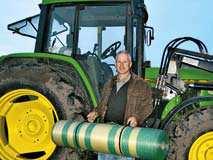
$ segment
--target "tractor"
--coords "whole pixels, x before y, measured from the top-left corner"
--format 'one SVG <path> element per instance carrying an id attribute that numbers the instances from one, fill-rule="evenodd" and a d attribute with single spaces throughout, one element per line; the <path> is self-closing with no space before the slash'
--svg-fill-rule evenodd
<path id="1" fill-rule="evenodd" d="M 143 77 L 152 86 L 153 96 L 153 112 L 146 119 L 142 127 L 162 129 L 169 134 L 170 142 L 167 160 L 213 160 L 213 154 L 213 56 L 209 54 L 205 44 L 201 41 L 192 37 L 183 37 L 172 40 L 164 49 L 160 67 L 151 67 L 150 62 L 145 60 L 144 53 L 144 45 L 150 45 L 154 37 L 154 29 L 146 25 L 148 14 L 143 0 L 94 0 L 90 1 L 82 0 L 43 0 L 40 6 L 40 14 L 30 17 L 8 25 L 8 29 L 18 34 L 36 39 L 35 49 L 33 53 L 18 53 L 0 56 L 0 160 L 18 160 L 35 159 L 39 160 L 54 159 L 60 160 L 71 159 L 95 159 L 95 154 L 88 151 L 56 146 L 52 140 L 51 134 L 54 124 L 59 121 L 65 119 L 82 121 L 86 119 L 86 115 L 95 107 L 100 99 L 101 93 L 104 83 L 112 77 L 116 72 L 114 64 L 117 50 L 127 50 L 131 55 L 133 63 L 133 72 Z M 199 50 L 193 51 L 182 48 L 184 42 L 189 42 L 196 45 Z"/>

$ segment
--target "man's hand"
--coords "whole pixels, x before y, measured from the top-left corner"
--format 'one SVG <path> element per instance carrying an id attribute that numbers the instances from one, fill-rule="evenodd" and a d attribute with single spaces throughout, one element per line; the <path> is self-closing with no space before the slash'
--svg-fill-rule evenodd
<path id="1" fill-rule="evenodd" d="M 136 127 L 138 124 L 136 117 L 132 116 L 128 118 L 127 123 L 128 124 L 132 127 Z"/>
<path id="2" fill-rule="evenodd" d="M 87 118 L 88 122 L 94 122 L 94 120 L 98 117 L 98 113 L 94 111 L 90 112 L 87 116 Z"/>

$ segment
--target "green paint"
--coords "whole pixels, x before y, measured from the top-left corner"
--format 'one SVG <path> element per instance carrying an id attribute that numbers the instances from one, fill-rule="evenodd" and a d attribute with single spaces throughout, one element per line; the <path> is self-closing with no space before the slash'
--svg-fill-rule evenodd
<path id="1" fill-rule="evenodd" d="M 201 89 L 200 96 L 212 96 L 212 101 L 201 101 L 200 104 L 201 107 L 205 107 L 208 106 L 213 107 L 213 91 L 207 90 L 202 90 Z"/>
<path id="2" fill-rule="evenodd" d="M 212 81 L 213 83 L 213 74 L 209 72 L 199 69 L 193 68 L 189 68 L 191 69 L 183 69 L 179 70 L 179 73 L 182 80 L 201 80 Z"/>
<path id="3" fill-rule="evenodd" d="M 84 141 L 86 148 L 92 151 L 93 149 L 91 143 L 90 139 L 91 141 L 91 138 L 92 132 L 94 128 L 96 125 L 95 123 L 90 123 L 86 130 L 85 134 Z"/>
<path id="4" fill-rule="evenodd" d="M 34 58 L 39 59 L 43 58 L 62 61 L 65 63 L 67 63 L 73 66 L 77 72 L 80 76 L 91 99 L 93 106 L 96 107 L 97 105 L 97 98 L 93 89 L 90 81 L 89 80 L 88 76 L 85 72 L 81 66 L 76 60 L 69 56 L 61 55 L 57 54 L 39 53 L 16 53 L 18 54 L 13 54 L 6 56 L 2 56 L 0 59 L 0 64 L 4 59 L 9 58 Z"/>
<path id="5" fill-rule="evenodd" d="M 129 138 L 133 128 L 131 127 L 126 127 L 123 131 L 121 137 L 121 141 L 120 139 L 121 143 L 120 141 L 121 149 L 121 153 L 126 156 L 129 156 L 130 155 L 129 150 L 128 141 L 129 143 Z"/>
<path id="6" fill-rule="evenodd" d="M 114 141 L 115 143 L 115 136 L 117 132 L 120 128 L 122 126 L 116 125 L 114 125 L 111 129 L 108 136 L 108 149 L 109 153 L 114 154 L 118 154 L 116 151 L 115 145 Z"/>
<path id="7" fill-rule="evenodd" d="M 180 76 L 181 80 L 185 81 L 186 83 L 189 82 L 189 83 L 191 82 L 193 83 L 197 81 L 202 81 L 203 83 L 208 82 L 208 83 L 211 82 L 213 83 L 213 74 L 211 73 L 210 72 L 195 68 L 187 68 L 182 69 L 179 69 L 178 74 Z M 146 76 L 145 74 L 146 79 L 152 87 L 155 87 L 156 80 L 158 76 L 159 72 L 159 68 L 153 67 L 155 68 L 146 68 Z M 179 104 L 180 104 L 182 100 L 180 96 L 176 96 L 170 100 L 164 108 L 161 118 L 163 120 L 171 110 Z M 213 105 L 212 104 L 212 102 L 200 102 L 201 106 Z M 205 91 L 205 93 L 209 92 L 206 95 L 211 95 L 209 94 L 212 91 Z M 203 92 L 201 92 L 201 95 L 205 95 Z"/>
<path id="8" fill-rule="evenodd" d="M 164 108 L 164 109 L 161 116 L 161 120 L 163 120 L 165 117 L 166 119 L 166 117 L 170 111 L 174 108 L 179 104 L 181 103 L 182 99 L 180 95 L 179 95 L 177 96 L 176 96 L 169 101 Z"/>
<path id="9" fill-rule="evenodd" d="M 213 83 L 213 74 L 207 71 L 202 70 L 200 69 L 192 68 L 189 68 L 185 69 L 179 69 L 179 71 L 178 71 L 180 76 L 182 80 L 192 80 L 197 81 L 195 80 L 212 81 Z M 146 68 L 145 76 L 148 81 L 156 81 L 157 78 L 159 74 L 159 68 L 155 67 L 151 67 L 153 68 Z"/>

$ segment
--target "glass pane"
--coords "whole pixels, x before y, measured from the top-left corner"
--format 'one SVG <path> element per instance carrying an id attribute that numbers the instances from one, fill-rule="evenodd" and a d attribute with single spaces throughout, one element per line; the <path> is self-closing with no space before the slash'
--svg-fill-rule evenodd
<path id="1" fill-rule="evenodd" d="M 26 36 L 33 38 L 36 38 L 37 34 L 38 28 L 39 19 L 40 15 L 34 15 L 36 16 L 29 17 L 20 21 L 16 22 L 13 23 L 8 25 L 8 29 L 14 31 L 16 33 Z"/>
<path id="2" fill-rule="evenodd" d="M 96 55 L 98 59 L 102 62 L 105 62 L 109 64 L 113 70 L 113 75 L 115 72 L 114 67 L 110 64 L 114 64 L 114 60 L 113 56 L 110 56 L 106 58 L 102 58 L 102 54 L 108 47 L 114 43 L 119 41 L 121 43 L 120 47 L 115 50 L 116 53 L 119 50 L 123 50 L 125 49 L 124 42 L 125 33 L 126 15 L 126 10 L 127 6 L 125 5 L 119 5 L 115 6 L 85 6 L 81 9 L 80 13 L 80 17 L 79 21 L 80 25 L 79 36 L 78 47 L 81 52 L 81 54 L 87 54 Z M 113 45 L 112 48 L 113 50 Z"/>
<path id="3" fill-rule="evenodd" d="M 89 75 L 94 86 L 96 91 L 100 91 L 105 83 L 115 74 L 115 65 L 114 67 L 116 51 L 120 50 L 124 50 L 125 48 L 124 44 L 125 36 L 126 25 L 127 5 L 121 4 L 123 5 L 111 6 L 85 6 L 81 8 L 79 18 L 79 31 L 78 50 L 81 55 L 76 57 L 84 57 L 83 59 L 79 58 L 81 64 L 87 71 L 88 75 Z"/>
<path id="4" fill-rule="evenodd" d="M 97 31 L 97 27 L 80 27 L 79 34 L 79 43 L 78 45 L 81 51 L 81 54 L 84 54 L 88 52 L 88 51 L 92 52 L 93 50 L 94 45 L 97 43 L 97 35 L 96 37 Z"/>
<path id="5" fill-rule="evenodd" d="M 49 32 L 48 37 L 48 41 L 47 50 L 50 52 L 54 53 L 58 53 L 67 55 L 71 55 L 72 53 L 73 38 L 74 28 L 74 22 L 75 8 L 71 6 L 67 7 L 58 7 L 53 10 L 51 19 L 51 23 Z"/>

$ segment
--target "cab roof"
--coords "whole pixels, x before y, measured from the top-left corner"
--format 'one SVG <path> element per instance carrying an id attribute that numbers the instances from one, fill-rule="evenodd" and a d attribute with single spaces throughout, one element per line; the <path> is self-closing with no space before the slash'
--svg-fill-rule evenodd
<path id="1" fill-rule="evenodd" d="M 113 2 L 111 3 L 116 2 L 129 2 L 132 0 L 42 0 L 42 4 L 46 5 L 49 4 L 56 4 L 65 3 L 80 2 L 78 3 L 85 2 L 83 3 L 88 2 Z M 146 7 L 144 8 L 145 14 L 145 18 L 144 16 L 145 23 L 147 22 L 148 18 L 148 13 L 146 9 Z"/>
<path id="2" fill-rule="evenodd" d="M 128 2 L 131 0 L 42 0 L 42 4 L 54 4 L 63 3 L 78 2 Z"/>

